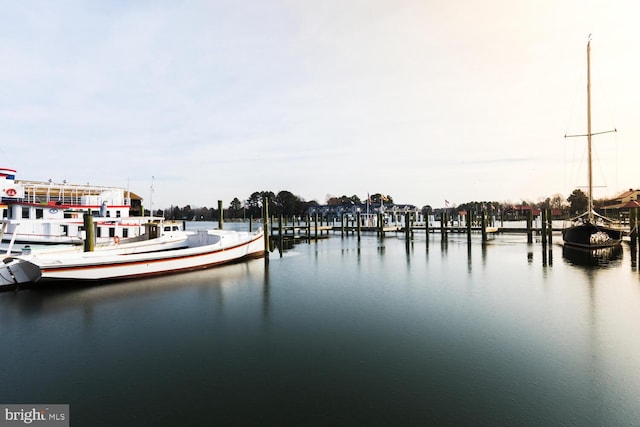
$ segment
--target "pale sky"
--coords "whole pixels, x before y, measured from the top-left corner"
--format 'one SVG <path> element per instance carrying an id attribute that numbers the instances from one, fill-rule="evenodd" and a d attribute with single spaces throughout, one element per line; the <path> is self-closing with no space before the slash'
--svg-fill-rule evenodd
<path id="1" fill-rule="evenodd" d="M 455 204 L 477 200 L 536 201 L 586 185 L 586 138 L 564 140 L 564 134 L 586 133 L 586 43 L 592 33 L 593 132 L 618 128 L 618 133 L 594 137 L 596 197 L 612 196 L 631 187 L 640 189 L 640 175 L 636 172 L 640 151 L 640 29 L 640 2 L 630 1 L 502 0 L 344 0 L 136 1 L 25 0 L 3 3 L 0 21 L 0 165 L 18 170 L 17 178 L 127 187 L 143 197 L 148 208 L 152 183 L 155 210 L 175 204 L 214 207 L 220 199 L 227 207 L 233 198 L 246 199 L 253 191 L 290 191 L 304 199 L 324 203 L 327 196 L 389 194 L 396 202 L 441 207 L 446 199 Z"/>

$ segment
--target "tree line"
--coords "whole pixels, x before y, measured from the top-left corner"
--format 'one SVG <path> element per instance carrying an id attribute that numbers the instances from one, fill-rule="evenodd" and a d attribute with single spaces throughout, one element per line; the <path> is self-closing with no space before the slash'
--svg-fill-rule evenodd
<path id="1" fill-rule="evenodd" d="M 315 200 L 307 201 L 289 191 L 284 190 L 277 193 L 270 191 L 256 191 L 243 201 L 235 197 L 224 210 L 224 218 L 237 219 L 260 218 L 262 214 L 262 207 L 264 198 L 268 198 L 270 215 L 302 216 L 306 215 L 310 208 L 320 206 Z M 582 213 L 587 209 L 588 197 L 582 190 L 576 188 L 566 200 L 559 193 L 542 201 L 534 202 L 523 200 L 516 205 L 523 206 L 529 206 L 535 209 L 557 209 L 570 214 Z M 197 207 L 187 205 L 183 207 L 174 206 L 155 212 L 167 219 L 175 220 L 216 221 L 219 213 L 217 208 Z M 368 202 L 375 207 L 381 204 L 393 205 L 393 196 L 377 193 L 368 196 L 364 200 L 356 195 L 349 196 L 343 195 L 339 197 L 327 196 L 326 204 L 331 206 L 336 205 L 362 205 Z M 464 210 L 474 212 L 481 212 L 482 210 L 505 211 L 516 206 L 510 202 L 486 201 L 469 201 L 446 209 L 458 211 Z M 421 209 L 424 214 L 431 214 L 434 210 L 431 205 L 425 205 Z M 596 208 L 605 204 L 605 199 L 593 201 Z"/>

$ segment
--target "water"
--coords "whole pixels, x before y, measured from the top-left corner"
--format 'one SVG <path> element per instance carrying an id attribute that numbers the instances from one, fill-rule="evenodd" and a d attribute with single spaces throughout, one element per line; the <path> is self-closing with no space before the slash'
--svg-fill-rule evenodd
<path id="1" fill-rule="evenodd" d="M 328 239 L 298 245 L 281 256 L 273 252 L 266 267 L 263 259 L 194 273 L 91 287 L 63 287 L 0 293 L 0 344 L 4 361 L 0 368 L 0 403 L 69 403 L 73 426 L 310 425 L 581 425 L 637 425 L 640 415 L 640 344 L 636 330 L 640 322 L 640 273 L 630 259 L 629 245 L 610 263 L 594 267 L 576 266 L 562 256 L 562 247 L 554 245 L 550 255 L 539 243 L 527 245 L 526 236 L 500 235 L 483 246 L 476 235 L 470 248 L 464 235 L 450 236 L 446 244 L 432 234 L 427 249 L 424 233 L 408 244 L 401 237 L 341 237 L 337 234 Z"/>

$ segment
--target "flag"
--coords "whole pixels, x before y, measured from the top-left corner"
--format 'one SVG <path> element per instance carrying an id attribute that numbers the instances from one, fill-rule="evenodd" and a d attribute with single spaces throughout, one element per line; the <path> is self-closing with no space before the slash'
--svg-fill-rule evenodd
<path id="1" fill-rule="evenodd" d="M 448 209 L 449 205 L 449 201 L 445 199 L 445 207 L 447 207 Z"/>

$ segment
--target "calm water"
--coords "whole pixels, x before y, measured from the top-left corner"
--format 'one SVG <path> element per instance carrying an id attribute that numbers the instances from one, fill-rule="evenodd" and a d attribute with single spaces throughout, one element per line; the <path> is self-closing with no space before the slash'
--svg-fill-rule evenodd
<path id="1" fill-rule="evenodd" d="M 267 267 L 262 259 L 195 273 L 92 287 L 18 291 L 0 294 L 0 346 L 4 360 L 0 368 L 0 403 L 70 403 L 72 426 L 319 425 L 581 425 L 638 425 L 640 418 L 640 274 L 631 261 L 629 247 L 605 267 L 574 266 L 555 244 L 550 255 L 539 243 L 528 245 L 525 236 L 500 236 L 483 246 L 476 235 L 469 249 L 464 236 L 450 236 L 446 244 L 433 234 L 427 247 L 424 234 L 408 245 L 401 237 L 342 237 L 338 234 L 326 240 L 298 245 L 282 256 L 272 253 Z"/>

